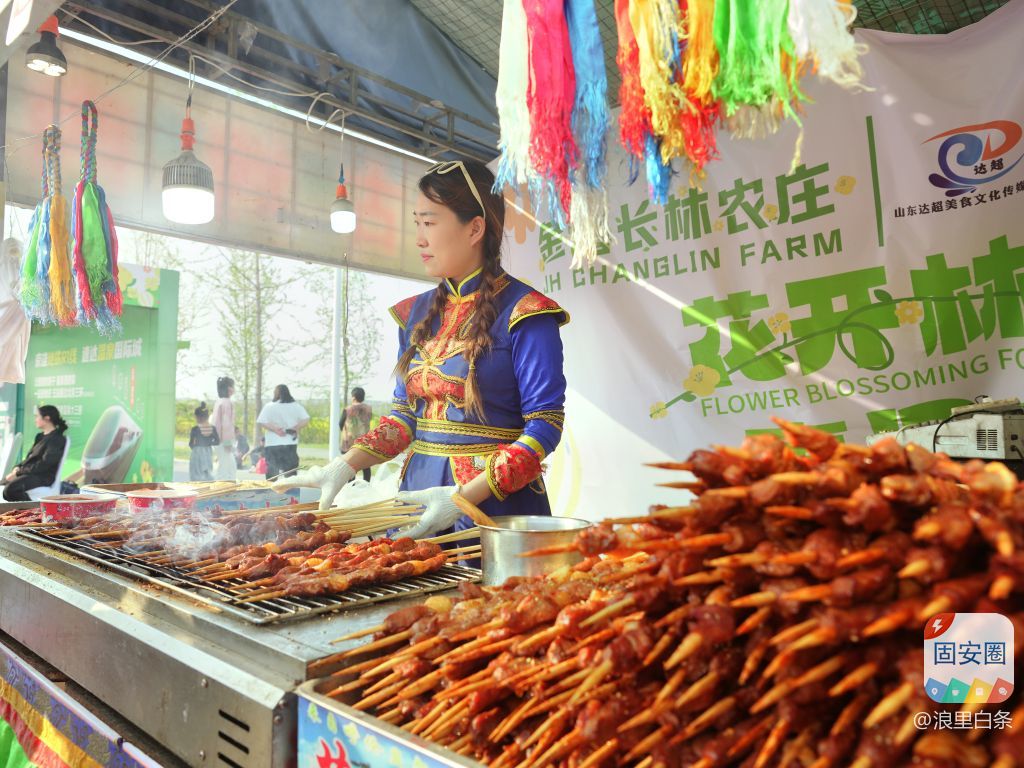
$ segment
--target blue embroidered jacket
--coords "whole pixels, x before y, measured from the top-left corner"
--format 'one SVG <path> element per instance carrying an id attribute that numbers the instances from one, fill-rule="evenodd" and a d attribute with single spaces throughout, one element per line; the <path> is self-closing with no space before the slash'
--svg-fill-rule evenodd
<path id="1" fill-rule="evenodd" d="M 494 496 L 482 505 L 487 514 L 550 514 L 541 476 L 541 460 L 558 445 L 563 427 L 565 386 L 560 326 L 569 320 L 567 313 L 552 300 L 503 272 L 498 279 L 497 318 L 491 329 L 492 347 L 478 358 L 475 369 L 483 407 L 483 419 L 476 419 L 465 412 L 465 384 L 469 366 L 463 354 L 482 276 L 477 272 L 459 284 L 447 279 L 439 288 L 449 292 L 444 314 L 434 322 L 430 339 L 417 349 L 405 378 L 397 381 L 391 415 L 384 417 L 378 427 L 357 441 L 355 446 L 385 460 L 411 449 L 403 474 L 403 489 L 413 490 L 442 485 L 465 484 L 484 471 Z M 406 299 L 390 309 L 399 326 L 400 356 L 407 349 L 413 328 L 428 314 L 437 289 Z"/>

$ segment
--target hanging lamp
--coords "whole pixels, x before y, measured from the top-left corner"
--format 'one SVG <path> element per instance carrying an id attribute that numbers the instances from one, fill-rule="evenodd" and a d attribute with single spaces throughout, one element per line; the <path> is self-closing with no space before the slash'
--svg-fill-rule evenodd
<path id="1" fill-rule="evenodd" d="M 195 139 L 195 126 L 190 114 L 194 84 L 194 60 L 190 56 L 188 94 L 180 138 L 182 150 L 181 154 L 163 166 L 162 207 L 164 217 L 173 222 L 189 225 L 206 224 L 214 218 L 215 206 L 213 175 L 211 168 L 196 157 L 193 150 Z"/>
<path id="2" fill-rule="evenodd" d="M 67 71 L 67 60 L 57 44 L 57 40 L 59 33 L 59 27 L 56 15 L 50 15 L 39 28 L 40 40 L 28 48 L 26 55 L 26 66 L 30 69 L 54 77 L 63 76 Z"/>
<path id="3" fill-rule="evenodd" d="M 333 231 L 342 234 L 350 234 L 356 229 L 357 219 L 353 203 L 348 197 L 344 173 L 344 164 L 342 160 L 340 167 L 338 182 L 336 189 L 336 198 L 330 206 L 330 223 Z M 346 117 L 343 113 L 341 127 L 341 145 L 343 151 L 345 131 L 344 126 Z"/>

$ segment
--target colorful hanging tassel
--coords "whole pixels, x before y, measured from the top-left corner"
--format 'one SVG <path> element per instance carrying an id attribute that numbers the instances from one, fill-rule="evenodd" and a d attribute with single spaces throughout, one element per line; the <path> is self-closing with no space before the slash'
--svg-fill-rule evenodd
<path id="1" fill-rule="evenodd" d="M 850 0 L 614 0 L 618 46 L 616 60 L 621 73 L 619 133 L 629 161 L 629 183 L 645 168 L 652 200 L 666 202 L 676 157 L 689 162 L 691 183 L 700 182 L 707 163 L 718 156 L 717 130 L 722 125 L 737 137 L 761 137 L 775 132 L 787 118 L 799 126 L 791 168 L 799 164 L 803 132 L 799 108 L 806 99 L 799 80 L 810 70 L 849 89 L 860 85 L 862 70 L 858 58 L 867 48 L 857 43 L 849 29 L 856 14 Z M 551 217 L 562 226 L 567 209 L 578 262 L 589 258 L 607 230 L 604 172 L 607 161 L 603 134 L 606 80 L 600 69 L 593 0 L 521 0 L 505 0 L 498 95 L 502 134 L 497 186 L 528 183 L 535 195 L 548 198 Z M 524 76 L 529 129 L 529 150 L 522 101 Z M 523 24 L 528 52 L 523 59 Z"/>
<path id="2" fill-rule="evenodd" d="M 640 77 L 646 103 L 650 110 L 652 133 L 659 139 L 662 157 L 666 164 L 674 158 L 685 156 L 685 141 L 680 117 L 688 100 L 677 74 L 681 71 L 679 40 L 682 35 L 682 27 L 677 0 L 630 0 L 629 16 L 638 48 Z"/>
<path id="3" fill-rule="evenodd" d="M 94 322 L 103 333 L 111 334 L 121 329 L 117 317 L 121 314 L 122 302 L 118 283 L 117 246 L 112 217 L 102 189 L 96 182 L 96 149 L 98 113 L 92 101 L 84 101 L 82 107 L 82 137 L 81 178 L 76 187 L 72 205 L 73 269 L 76 280 L 80 322 Z"/>
<path id="4" fill-rule="evenodd" d="M 619 123 L 621 141 L 630 158 L 630 183 L 634 182 L 644 158 L 646 141 L 651 132 L 651 115 L 645 100 L 640 77 L 639 53 L 629 14 L 629 0 L 615 0 L 615 9 L 618 43 L 617 61 L 621 77 L 619 97 L 620 104 Z"/>
<path id="5" fill-rule="evenodd" d="M 607 98 L 607 80 L 604 61 L 604 50 L 593 0 L 566 0 L 565 10 L 575 75 L 575 96 L 571 118 L 571 126 L 579 155 L 578 164 L 571 174 L 570 236 L 573 242 L 573 269 L 596 259 L 598 245 L 612 241 L 608 220 L 608 206 L 605 185 L 607 166 L 607 136 L 610 120 Z"/>
<path id="6" fill-rule="evenodd" d="M 576 149 L 571 130 L 571 113 L 575 90 L 575 77 L 562 0 L 526 0 L 524 7 L 527 20 L 530 82 L 527 94 L 531 128 L 530 158 L 532 167 L 545 181 L 549 210 L 557 224 L 564 228 L 571 198 L 569 172 L 576 162 Z"/>
<path id="7" fill-rule="evenodd" d="M 51 298 L 49 270 L 51 263 L 51 206 L 55 192 L 60 192 L 59 153 L 61 130 L 55 125 L 49 125 L 43 133 L 43 168 L 41 181 L 42 199 L 35 209 L 30 225 L 31 232 L 22 264 L 22 282 L 20 290 L 20 301 L 27 316 L 35 322 L 47 324 L 54 321 Z"/>
<path id="8" fill-rule="evenodd" d="M 506 186 L 518 187 L 526 183 L 530 175 L 530 161 L 529 157 L 531 130 L 530 114 L 527 102 L 529 75 L 527 20 L 522 0 L 504 0 L 499 58 L 499 73 L 495 97 L 501 132 L 499 147 L 501 154 L 497 170 L 494 190 L 497 194 Z"/>

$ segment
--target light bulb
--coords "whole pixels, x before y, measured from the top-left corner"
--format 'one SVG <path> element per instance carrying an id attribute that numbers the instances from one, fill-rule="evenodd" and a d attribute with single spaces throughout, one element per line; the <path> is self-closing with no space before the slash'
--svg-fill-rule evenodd
<path id="1" fill-rule="evenodd" d="M 26 53 L 26 66 L 31 70 L 43 73 L 52 77 L 58 77 L 64 75 L 67 71 L 67 60 L 57 43 L 59 29 L 56 16 L 50 16 L 40 28 L 40 40 L 29 47 Z"/>
<path id="2" fill-rule="evenodd" d="M 215 211 L 215 197 L 213 191 L 197 187 L 183 186 L 176 187 L 165 187 L 162 192 L 162 206 L 164 217 L 173 222 L 189 225 L 205 224 L 213 220 Z"/>
<path id="3" fill-rule="evenodd" d="M 331 204 L 330 217 L 331 227 L 334 232 L 345 234 L 353 233 L 356 228 L 357 218 L 353 203 L 345 197 L 339 197 Z"/>
<path id="4" fill-rule="evenodd" d="M 163 169 L 162 194 L 162 206 L 164 217 L 173 222 L 191 225 L 207 223 L 213 219 L 215 210 L 213 175 L 209 166 L 199 160 L 192 150 L 194 139 L 194 123 L 187 117 L 183 120 L 181 137 L 183 150 L 180 155 L 166 164 Z"/>

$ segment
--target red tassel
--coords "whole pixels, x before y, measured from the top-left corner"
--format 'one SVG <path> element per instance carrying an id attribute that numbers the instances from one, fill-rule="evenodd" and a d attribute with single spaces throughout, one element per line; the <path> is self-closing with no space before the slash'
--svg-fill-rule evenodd
<path id="1" fill-rule="evenodd" d="M 721 102 L 715 102 L 709 105 L 703 105 L 690 98 L 689 109 L 683 111 L 681 121 L 685 138 L 685 147 L 688 159 L 698 170 L 702 170 L 709 161 L 718 157 L 716 136 L 717 124 L 721 116 Z"/>
<path id="2" fill-rule="evenodd" d="M 524 5 L 528 30 L 530 79 L 527 97 L 531 126 L 530 156 L 532 165 L 539 175 L 554 182 L 563 211 L 568 213 L 571 197 L 569 170 L 575 167 L 577 151 L 571 128 L 571 114 L 575 96 L 575 77 L 568 30 L 564 15 L 562 0 L 525 0 Z"/>
<path id="3" fill-rule="evenodd" d="M 638 159 L 642 159 L 644 155 L 646 136 L 651 133 L 651 115 L 644 98 L 644 90 L 640 80 L 639 61 L 639 51 L 629 17 L 629 0 L 615 0 L 615 10 L 618 38 L 617 63 L 621 73 L 619 126 L 622 143 L 629 153 Z"/>

